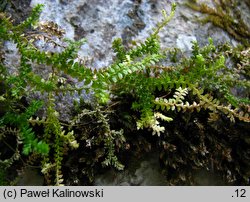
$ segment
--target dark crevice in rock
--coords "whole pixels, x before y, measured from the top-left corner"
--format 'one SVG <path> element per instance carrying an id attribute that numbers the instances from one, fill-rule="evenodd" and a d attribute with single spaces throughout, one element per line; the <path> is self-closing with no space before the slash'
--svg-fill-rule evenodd
<path id="1" fill-rule="evenodd" d="M 144 29 L 146 25 L 142 19 L 141 16 L 145 15 L 144 14 L 143 10 L 140 7 L 141 3 L 143 3 L 139 0 L 135 0 L 134 3 L 133 7 L 127 14 L 127 16 L 131 19 L 132 23 L 132 25 L 131 26 L 127 26 L 124 30 L 122 34 L 122 38 L 124 42 L 124 44 L 126 44 L 131 41 L 132 37 L 136 36 L 139 32 L 140 31 Z"/>

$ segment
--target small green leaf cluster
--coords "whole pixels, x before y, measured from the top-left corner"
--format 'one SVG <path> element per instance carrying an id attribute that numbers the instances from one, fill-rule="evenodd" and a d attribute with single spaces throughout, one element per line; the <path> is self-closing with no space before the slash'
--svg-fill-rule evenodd
<path id="1" fill-rule="evenodd" d="M 26 108 L 24 112 L 19 114 L 14 110 L 15 111 L 8 111 L 0 120 L 1 127 L 3 127 L 7 125 L 10 125 L 14 127 L 19 129 L 20 138 L 24 145 L 23 149 L 23 153 L 27 155 L 34 151 L 39 153 L 44 154 L 48 153 L 48 147 L 44 141 L 39 141 L 36 136 L 33 130 L 29 125 L 28 119 L 41 107 L 42 103 L 43 102 L 37 101 L 33 101 L 30 105 L 30 106 Z"/>
<path id="2" fill-rule="evenodd" d="M 6 159 L 5 158 L 4 156 L 1 156 L 0 163 L 0 167 L 3 172 L 7 170 L 14 162 L 20 158 L 20 152 L 18 147 L 21 141 L 20 136 L 20 131 L 11 128 L 1 127 L 0 130 L 0 141 L 4 143 L 6 147 L 9 147 L 10 151 L 11 149 L 13 153 L 11 157 Z M 16 144 L 14 149 L 6 140 L 9 136 L 10 137 L 13 136 L 16 138 Z"/>

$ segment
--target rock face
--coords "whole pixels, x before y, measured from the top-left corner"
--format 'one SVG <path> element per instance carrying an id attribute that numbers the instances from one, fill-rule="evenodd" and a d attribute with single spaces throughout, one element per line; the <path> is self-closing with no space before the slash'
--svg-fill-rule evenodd
<path id="1" fill-rule="evenodd" d="M 53 21 L 66 30 L 66 37 L 77 40 L 83 38 L 87 38 L 87 43 L 82 46 L 79 52 L 80 57 L 86 62 L 86 65 L 92 68 L 102 68 L 111 64 L 114 54 L 111 47 L 112 41 L 116 38 L 122 38 L 126 46 L 130 40 L 138 41 L 142 41 L 147 38 L 155 25 L 162 17 L 161 10 L 165 8 L 169 14 L 172 1 L 140 0 L 117 0 L 109 1 L 105 0 L 101 1 L 95 0 L 91 1 L 85 0 L 23 0 L 14 6 L 20 10 L 24 5 L 26 14 L 22 14 L 23 18 L 26 16 L 28 11 L 37 4 L 44 4 L 44 9 L 40 16 L 40 21 Z M 237 43 L 232 39 L 222 30 L 215 27 L 210 24 L 203 26 L 196 21 L 202 14 L 189 9 L 184 5 L 184 1 L 180 0 L 176 0 L 177 6 L 176 12 L 174 17 L 167 26 L 160 33 L 162 49 L 176 47 L 180 48 L 186 54 L 190 53 L 192 45 L 191 41 L 196 40 L 202 45 L 206 45 L 208 37 L 212 37 L 216 43 L 228 41 L 232 43 Z M 79 95 L 75 94 L 57 98 L 57 109 L 62 120 L 69 122 L 73 99 L 79 99 Z M 20 59 L 17 50 L 12 43 L 8 42 L 5 45 L 5 50 L 6 66 L 13 72 L 17 69 Z M 48 75 L 48 68 L 40 66 L 34 71 L 39 72 L 43 75 Z M 30 97 L 29 99 L 38 99 L 42 96 L 38 94 Z M 89 99 L 89 96 L 83 95 L 84 99 Z M 30 8 L 26 8 L 28 4 L 30 4 Z M 14 13 L 11 9 L 9 12 Z"/>
<path id="2" fill-rule="evenodd" d="M 21 176 L 18 181 L 17 184 L 17 186 L 42 186 L 44 182 L 43 182 L 44 180 L 42 175 L 40 175 L 39 171 L 35 169 L 30 168 L 26 168 L 21 175 Z"/>

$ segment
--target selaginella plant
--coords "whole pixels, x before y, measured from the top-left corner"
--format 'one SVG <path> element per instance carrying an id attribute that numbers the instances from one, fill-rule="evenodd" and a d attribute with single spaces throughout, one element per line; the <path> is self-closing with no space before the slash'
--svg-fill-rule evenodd
<path id="1" fill-rule="evenodd" d="M 63 39 L 64 31 L 59 26 L 52 22 L 37 22 L 43 5 L 36 6 L 33 10 L 31 16 L 19 25 L 14 25 L 11 19 L 5 13 L 0 14 L 1 23 L 0 28 L 1 46 L 8 40 L 15 44 L 20 55 L 20 64 L 14 73 L 7 68 L 4 62 L 4 56 L 2 52 L 0 67 L 1 89 L 0 101 L 2 106 L 0 123 L 2 140 L 8 132 L 15 134 L 18 140 L 18 145 L 22 144 L 22 154 L 28 155 L 38 154 L 41 164 L 41 170 L 45 177 L 47 184 L 60 185 L 64 183 L 63 162 L 70 149 L 100 147 L 99 157 L 91 160 L 91 166 L 100 161 L 105 166 L 113 166 L 119 170 L 124 168 L 116 156 L 119 149 L 126 141 L 126 125 L 116 130 L 111 127 L 109 117 L 109 112 L 116 105 L 122 102 L 123 95 L 131 97 L 131 110 L 136 113 L 135 119 L 137 130 L 147 128 L 160 137 L 168 130 L 163 123 L 173 121 L 176 113 L 181 112 L 195 113 L 206 110 L 210 113 L 209 122 L 216 122 L 221 116 L 225 116 L 233 122 L 238 121 L 249 122 L 249 59 L 249 50 L 243 50 L 237 53 L 229 46 L 216 47 L 211 38 L 207 46 L 200 48 L 197 42 L 193 42 L 193 48 L 192 57 L 179 59 L 175 66 L 166 66 L 169 54 L 161 50 L 158 34 L 174 16 L 176 5 L 173 3 L 170 15 L 163 11 L 163 19 L 159 22 L 145 41 L 134 45 L 130 48 L 125 47 L 121 39 L 114 40 L 113 45 L 116 58 L 111 66 L 98 70 L 93 70 L 85 66 L 78 56 L 77 52 L 85 40 L 75 41 Z M 78 107 L 78 114 L 67 123 L 61 119 L 56 108 L 56 96 L 77 92 L 80 96 L 83 91 L 92 91 L 95 103 L 90 107 Z M 28 103 L 24 100 L 32 93 L 37 92 L 45 96 L 43 100 L 33 100 Z M 45 65 L 49 71 L 45 77 L 35 72 L 35 65 Z M 59 48 L 61 51 L 45 50 L 36 45 L 39 41 Z M 226 64 L 226 59 L 235 57 L 238 65 L 228 68 Z M 76 80 L 81 86 L 66 81 L 62 74 Z M 41 107 L 45 108 L 45 117 L 40 117 L 35 114 Z M 101 129 L 96 130 L 83 126 L 85 121 Z M 240 96 L 232 92 L 236 89 L 240 89 L 245 93 Z M 42 132 L 37 132 L 36 127 L 42 128 Z M 6 161 L 10 166 L 14 160 Z"/>
<path id="2" fill-rule="evenodd" d="M 240 1 L 242 2 L 235 0 L 216 0 L 212 1 L 213 5 L 214 6 L 209 6 L 204 2 L 200 3 L 199 1 L 195 0 L 190 0 L 185 4 L 189 7 L 194 10 L 202 13 L 206 15 L 200 21 L 204 24 L 210 22 L 215 26 L 219 27 L 226 31 L 238 41 L 240 41 L 244 46 L 248 47 L 250 43 L 250 28 L 243 16 L 241 11 L 240 4 L 243 3 L 242 7 L 248 7 L 250 10 L 250 6 L 249 1 Z"/>
<path id="3" fill-rule="evenodd" d="M 229 68 L 226 65 L 227 52 L 222 52 L 219 48 L 214 46 L 212 39 L 209 39 L 209 44 L 201 49 L 197 42 L 193 42 L 193 53 L 192 58 L 180 60 L 178 64 L 174 67 L 170 67 L 162 65 L 156 65 L 156 60 L 151 61 L 150 65 L 144 66 L 142 70 L 135 73 L 130 74 L 111 86 L 116 95 L 127 93 L 131 94 L 135 99 L 131 108 L 140 112 L 141 117 L 137 122 L 138 129 L 145 128 L 151 128 L 154 134 L 160 135 L 165 129 L 159 125 L 159 120 L 166 121 L 170 121 L 173 119 L 163 114 L 163 112 L 174 111 L 187 111 L 192 112 L 195 110 L 199 112 L 202 109 L 208 110 L 211 116 L 210 119 L 216 121 L 215 117 L 219 118 L 219 114 L 225 114 L 233 123 L 236 118 L 242 121 L 249 122 L 249 87 L 250 83 L 246 72 L 249 71 L 249 58 L 245 55 L 244 69 L 239 65 L 235 67 Z M 123 62 L 131 64 L 131 58 L 140 57 L 140 55 L 133 55 L 139 50 L 144 53 L 142 57 L 144 58 L 145 54 L 154 55 L 162 59 L 164 56 L 159 49 L 160 44 L 154 32 L 146 41 L 145 43 L 134 49 L 125 52 L 120 42 L 116 41 L 114 43 L 115 49 L 119 58 L 126 58 Z M 232 89 L 237 87 L 245 90 L 245 94 L 238 96 L 233 94 Z M 192 97 L 192 101 L 185 98 L 188 94 Z M 162 95 L 157 97 L 157 91 L 160 91 Z"/>

